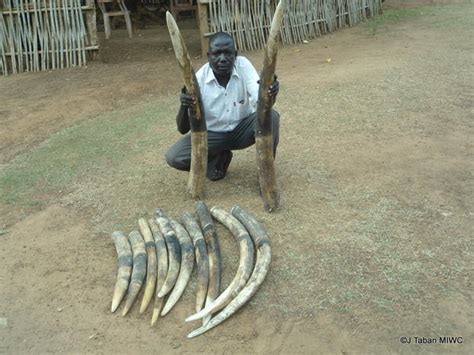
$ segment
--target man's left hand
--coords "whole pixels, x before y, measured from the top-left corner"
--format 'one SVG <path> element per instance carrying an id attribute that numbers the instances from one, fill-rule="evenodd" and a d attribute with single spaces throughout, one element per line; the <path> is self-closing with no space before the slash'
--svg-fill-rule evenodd
<path id="1" fill-rule="evenodd" d="M 270 97 L 274 97 L 278 94 L 279 90 L 279 80 L 278 82 L 277 77 L 275 74 L 275 79 L 272 84 L 271 84 L 269 88 L 268 93 Z"/>

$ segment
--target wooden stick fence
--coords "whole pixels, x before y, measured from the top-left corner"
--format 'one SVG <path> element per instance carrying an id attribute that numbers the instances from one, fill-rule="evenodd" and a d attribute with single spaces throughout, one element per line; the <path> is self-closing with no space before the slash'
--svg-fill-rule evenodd
<path id="1" fill-rule="evenodd" d="M 348 26 L 352 26 L 367 18 L 382 13 L 381 0 L 289 0 L 286 7 L 281 32 L 281 36 L 283 44 L 294 44 Z M 203 35 L 207 36 L 219 31 L 229 32 L 234 37 L 238 50 L 252 50 L 262 48 L 266 42 L 271 22 L 278 0 L 242 0 L 238 1 L 228 0 L 202 0 L 198 2 L 208 4 L 209 32 Z"/>
<path id="2" fill-rule="evenodd" d="M 86 50 L 98 50 L 96 35 L 95 20 L 88 17 L 95 16 L 94 1 L 87 0 L 84 6 L 80 0 L 0 0 L 0 71 L 5 75 L 27 71 L 38 71 L 86 65 Z M 89 14 L 86 18 L 87 25 L 85 24 L 83 12 L 89 10 Z"/>

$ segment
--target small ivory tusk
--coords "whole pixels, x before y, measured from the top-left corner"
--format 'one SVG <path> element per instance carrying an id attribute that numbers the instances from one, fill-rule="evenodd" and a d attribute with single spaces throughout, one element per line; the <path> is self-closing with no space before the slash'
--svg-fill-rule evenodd
<path id="1" fill-rule="evenodd" d="M 112 302 L 111 312 L 115 312 L 126 293 L 129 286 L 130 278 L 132 271 L 132 267 L 133 263 L 131 247 L 128 239 L 124 233 L 120 231 L 116 231 L 112 233 L 111 239 L 113 240 L 117 254 L 117 273 Z"/>
<path id="2" fill-rule="evenodd" d="M 128 291 L 125 306 L 123 310 L 122 316 L 124 316 L 128 313 L 134 302 L 142 286 L 146 273 L 147 258 L 145 248 L 145 243 L 141 235 L 138 231 L 132 231 L 129 235 L 129 239 L 133 255 L 133 267 L 131 276 L 131 280 Z"/>
<path id="3" fill-rule="evenodd" d="M 194 253 L 192 241 L 184 227 L 174 220 L 170 219 L 170 224 L 175 231 L 181 247 L 181 264 L 179 274 L 175 285 L 169 296 L 165 305 L 161 313 L 162 316 L 166 315 L 174 306 L 178 301 L 182 295 L 190 279 L 194 264 Z"/>
<path id="4" fill-rule="evenodd" d="M 155 212 L 157 222 L 164 237 L 167 247 L 169 260 L 168 261 L 168 269 L 167 276 L 163 285 L 158 293 L 158 297 L 162 297 L 168 294 L 174 286 L 178 277 L 179 273 L 181 257 L 181 251 L 178 239 L 177 239 L 175 231 L 172 229 L 168 219 L 164 213 L 161 209 L 157 209 Z"/>
<path id="5" fill-rule="evenodd" d="M 182 221 L 185 227 L 192 239 L 194 244 L 196 259 L 196 264 L 197 284 L 195 310 L 197 313 L 201 310 L 205 302 L 207 292 L 209 275 L 209 263 L 205 241 L 199 225 L 194 218 L 189 212 L 185 212 L 182 217 Z"/>
<path id="6" fill-rule="evenodd" d="M 158 296 L 158 293 L 165 281 L 167 275 L 168 269 L 168 254 L 167 250 L 166 243 L 155 220 L 151 219 L 148 222 L 154 238 L 157 256 L 157 279 L 155 295 L 155 299 L 152 316 L 151 325 L 155 325 L 159 317 L 163 304 L 163 298 Z"/>
<path id="7" fill-rule="evenodd" d="M 196 212 L 204 237 L 206 243 L 209 262 L 209 277 L 208 288 L 206 296 L 205 307 L 209 306 L 219 295 L 220 290 L 222 267 L 220 248 L 215 227 L 207 205 L 202 201 L 197 201 L 195 205 Z M 203 318 L 203 326 L 211 319 L 211 314 Z"/>
<path id="8" fill-rule="evenodd" d="M 141 314 L 145 311 L 149 304 L 155 292 L 157 276 L 157 257 L 155 243 L 153 236 L 148 224 L 145 219 L 141 218 L 138 221 L 139 228 L 145 242 L 146 251 L 147 255 L 147 270 L 145 286 L 144 294 L 141 305 L 139 313 Z"/>

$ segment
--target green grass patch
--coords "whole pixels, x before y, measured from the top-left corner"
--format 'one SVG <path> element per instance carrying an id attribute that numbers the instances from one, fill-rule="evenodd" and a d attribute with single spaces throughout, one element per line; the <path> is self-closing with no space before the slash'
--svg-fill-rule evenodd
<path id="1" fill-rule="evenodd" d="M 362 26 L 366 28 L 370 33 L 374 35 L 382 31 L 386 31 L 388 27 L 396 24 L 401 22 L 401 21 L 417 17 L 426 16 L 433 16 L 436 12 L 435 7 L 421 6 L 419 7 L 411 8 L 395 9 L 391 9 L 385 10 L 383 14 L 378 16 L 370 17 Z"/>
<path id="2" fill-rule="evenodd" d="M 69 191 L 71 186 L 86 175 L 103 174 L 111 173 L 129 160 L 134 155 L 146 150 L 152 149 L 160 144 L 157 132 L 164 127 L 171 127 L 174 123 L 175 100 L 171 98 L 166 98 L 158 103 L 149 104 L 117 112 L 111 112 L 80 124 L 63 130 L 53 135 L 33 151 L 19 157 L 10 163 L 3 166 L 0 172 L 0 198 L 3 203 L 25 207 L 33 207 L 39 204 L 44 200 L 46 195 Z"/>
<path id="3" fill-rule="evenodd" d="M 474 27 L 474 22 L 471 17 L 474 13 L 474 6 L 470 3 L 466 3 L 435 5 L 424 5 L 410 8 L 392 9 L 385 10 L 382 15 L 375 16 L 370 18 L 363 24 L 361 24 L 361 28 L 366 30 L 369 34 L 374 35 L 382 33 L 391 33 L 392 27 L 402 22 L 414 19 L 421 20 L 426 20 L 430 27 L 438 28 L 442 28 L 447 30 L 455 28 Z"/>

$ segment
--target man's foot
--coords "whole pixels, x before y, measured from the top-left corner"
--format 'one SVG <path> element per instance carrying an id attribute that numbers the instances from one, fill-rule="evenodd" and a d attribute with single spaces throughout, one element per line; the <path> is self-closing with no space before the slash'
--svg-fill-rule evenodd
<path id="1" fill-rule="evenodd" d="M 233 156 L 233 153 L 230 151 L 223 151 L 216 165 L 215 170 L 213 174 L 209 179 L 212 181 L 217 181 L 223 179 L 226 175 L 229 166 Z"/>

